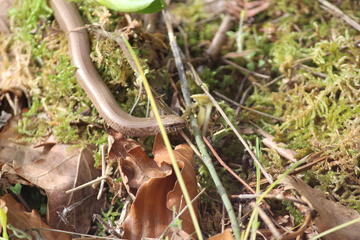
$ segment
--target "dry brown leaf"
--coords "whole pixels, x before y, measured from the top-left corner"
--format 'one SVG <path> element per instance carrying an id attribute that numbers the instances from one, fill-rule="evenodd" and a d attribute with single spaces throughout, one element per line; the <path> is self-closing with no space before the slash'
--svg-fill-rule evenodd
<path id="1" fill-rule="evenodd" d="M 143 237 L 154 238 L 159 237 L 171 222 L 173 218 L 173 208 L 177 212 L 185 206 L 184 201 L 174 173 L 173 173 L 168 155 L 160 135 L 155 138 L 153 150 L 154 160 L 148 157 L 140 145 L 131 140 L 126 140 L 116 136 L 110 152 L 110 158 L 116 159 L 120 162 L 121 170 L 133 193 L 136 193 L 136 197 L 123 224 L 124 232 L 124 238 L 132 240 L 142 239 Z M 195 197 L 197 193 L 193 154 L 191 148 L 185 144 L 175 147 L 174 153 L 180 167 L 188 189 L 191 198 Z M 188 211 L 185 211 L 181 217 L 182 223 L 182 230 L 191 235 L 194 230 Z M 197 211 L 197 205 L 195 201 L 194 206 Z"/>
<path id="2" fill-rule="evenodd" d="M 70 194 L 65 194 L 65 191 L 72 188 L 83 184 L 97 177 L 100 173 L 93 168 L 93 155 L 91 149 L 80 149 L 72 146 L 60 144 L 54 144 L 51 140 L 51 144 L 46 144 L 36 148 L 33 146 L 20 144 L 13 141 L 18 137 L 14 132 L 13 128 L 10 128 L 6 131 L 1 133 L 0 138 L 0 162 L 5 164 L 2 169 L 2 174 L 7 174 L 15 173 L 22 178 L 28 181 L 30 185 L 35 185 L 45 190 L 48 199 L 47 214 L 47 222 L 50 226 L 80 233 L 84 233 L 89 230 L 93 212 L 99 209 L 102 205 L 102 201 L 96 201 L 96 192 L 90 186 Z M 74 207 L 74 203 L 81 203 Z M 8 179 L 17 179 L 8 177 Z"/>
<path id="3" fill-rule="evenodd" d="M 360 214 L 356 211 L 352 209 L 346 207 L 335 202 L 328 200 L 322 192 L 316 189 L 312 188 L 303 181 L 295 177 L 288 176 L 282 181 L 285 185 L 295 189 L 299 192 L 299 194 L 308 200 L 309 202 L 317 212 L 318 215 L 315 220 L 315 223 L 319 230 L 321 232 L 360 217 Z M 356 223 L 347 227 L 325 236 L 324 239 L 329 240 L 358 240 L 360 235 L 360 223 Z"/>
<path id="4" fill-rule="evenodd" d="M 8 224 L 10 224 L 16 228 L 23 231 L 29 229 L 52 228 L 42 221 L 42 220 L 38 213 L 34 210 L 31 212 L 27 212 L 23 206 L 19 203 L 10 195 L 6 194 L 0 198 L 0 201 L 4 202 L 8 209 L 7 216 L 8 220 Z M 26 233 L 31 235 L 35 239 L 58 240 L 64 240 L 71 239 L 71 236 L 67 234 L 56 232 L 41 230 L 35 231 L 27 231 Z M 12 234 L 11 229 L 8 234 Z M 10 239 L 19 239 L 13 237 Z"/>
<path id="5" fill-rule="evenodd" d="M 233 240 L 233 235 L 232 237 L 231 229 L 225 229 L 224 232 L 221 233 L 216 235 L 209 238 L 208 240 Z"/>

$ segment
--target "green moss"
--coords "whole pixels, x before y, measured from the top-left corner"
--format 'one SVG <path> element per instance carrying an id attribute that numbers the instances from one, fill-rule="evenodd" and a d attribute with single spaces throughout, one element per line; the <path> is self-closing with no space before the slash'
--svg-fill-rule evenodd
<path id="1" fill-rule="evenodd" d="M 290 215 L 294 218 L 294 222 L 295 226 L 299 226 L 303 221 L 303 215 L 297 207 L 295 207 L 293 202 L 287 201 L 283 201 L 283 206 L 284 204 L 285 208 Z"/>
<path id="2" fill-rule="evenodd" d="M 318 5 L 306 1 L 294 2 L 283 0 L 274 4 L 273 8 L 282 10 L 284 16 L 276 23 L 271 26 L 277 30 L 271 37 L 276 40 L 272 42 L 269 61 L 273 64 L 274 69 L 283 75 L 281 81 L 269 88 L 256 88 L 247 103 L 263 111 L 284 119 L 283 123 L 271 124 L 270 119 L 254 120 L 260 125 L 274 132 L 277 140 L 285 143 L 291 148 L 297 151 L 297 158 L 302 157 L 310 153 L 321 152 L 328 157 L 332 164 L 320 164 L 314 167 L 314 173 L 309 180 L 315 182 L 328 191 L 336 189 L 336 194 L 340 194 L 340 198 L 352 207 L 359 207 L 355 203 L 356 195 L 351 194 L 349 183 L 354 183 L 359 174 L 358 165 L 359 156 L 358 147 L 360 132 L 359 124 L 360 118 L 360 105 L 358 99 L 360 95 L 360 73 L 358 69 L 359 61 L 357 57 L 360 52 L 356 47 L 357 38 L 355 32 L 340 20 L 329 15 L 324 17 Z M 267 157 L 274 161 L 277 168 L 286 165 L 273 152 L 269 151 Z M 345 11 L 356 12 L 355 8 L 351 10 L 345 7 Z M 299 28 L 296 32 L 291 26 L 295 25 Z M 343 5 L 349 7 L 348 3 Z"/>
<path id="3" fill-rule="evenodd" d="M 25 0 L 23 1 L 16 1 L 15 6 L 9 11 L 13 23 L 12 30 L 18 32 L 15 36 L 18 40 L 25 41 L 29 42 L 32 48 L 34 56 L 37 56 L 43 45 L 38 45 L 39 35 L 36 34 L 44 29 L 37 24 L 41 21 L 45 22 L 50 17 L 52 13 L 52 9 L 48 6 L 45 0 Z"/>
<path id="4" fill-rule="evenodd" d="M 28 113 L 27 111 L 19 121 L 18 132 L 24 135 L 23 141 L 33 142 L 42 137 L 47 137 L 50 132 L 54 134 L 58 142 L 67 143 L 93 143 L 98 144 L 103 143 L 107 135 L 106 133 L 87 125 L 91 123 L 102 124 L 102 120 L 99 120 L 98 115 L 84 92 L 78 84 L 74 75 L 75 69 L 71 64 L 68 54 L 67 42 L 63 34 L 58 32 L 54 33 L 51 20 L 52 14 L 51 9 L 47 6 L 46 1 L 37 1 L 20 1 L 11 12 L 13 20 L 14 37 L 16 46 L 16 41 L 27 43 L 28 48 L 25 52 L 31 52 L 31 61 L 29 67 L 34 76 L 30 84 L 31 103 Z M 120 82 L 119 65 L 119 48 L 105 40 L 95 44 L 95 50 L 106 53 L 112 52 L 111 56 L 101 56 L 95 55 L 95 58 L 103 57 L 106 62 L 96 61 L 99 65 L 105 66 L 99 69 L 107 82 L 112 82 L 108 79 L 113 79 L 113 84 Z M 89 13 L 96 7 L 93 3 L 87 3 Z M 85 16 L 95 16 L 84 11 Z M 89 109 L 93 109 L 85 115 L 83 113 L 88 111 Z M 91 18 L 98 20 L 99 16 Z M 109 20 L 109 27 L 113 23 Z"/>

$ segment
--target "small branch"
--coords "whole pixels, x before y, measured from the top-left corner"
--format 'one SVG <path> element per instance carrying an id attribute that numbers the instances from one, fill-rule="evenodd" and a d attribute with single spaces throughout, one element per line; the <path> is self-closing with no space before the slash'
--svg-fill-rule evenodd
<path id="1" fill-rule="evenodd" d="M 126 239 L 122 239 L 111 237 L 105 237 L 93 235 L 85 234 L 74 232 L 62 230 L 46 228 L 31 228 L 28 230 L 35 231 L 46 231 L 55 232 L 64 233 L 66 234 L 80 236 L 90 238 L 97 239 L 114 240 L 124 240 Z"/>
<path id="2" fill-rule="evenodd" d="M 258 212 L 260 217 L 269 229 L 275 238 L 275 239 L 279 239 L 281 235 L 280 233 L 271 220 L 267 215 L 264 210 L 257 206 L 258 205 L 254 202 L 251 202 L 250 204 L 253 208 L 257 208 Z"/>
<path id="3" fill-rule="evenodd" d="M 355 29 L 360 32 L 360 24 L 355 21 L 334 5 L 329 2 L 325 0 L 318 0 L 322 5 L 321 7 L 325 10 L 337 17 L 341 18 L 344 21 Z"/>
<path id="4" fill-rule="evenodd" d="M 189 138 L 184 132 L 185 131 L 181 130 L 179 132 L 180 134 L 189 145 L 197 156 L 200 158 L 201 158 L 201 154 L 194 144 L 193 144 Z"/>
<path id="5" fill-rule="evenodd" d="M 241 66 L 225 58 L 223 58 L 222 61 L 234 67 L 240 71 L 246 74 L 250 74 L 256 77 L 265 79 L 269 79 L 271 78 L 270 76 L 259 73 L 252 71 L 248 70 L 248 69 Z"/>
<path id="6" fill-rule="evenodd" d="M 242 184 L 251 192 L 255 194 L 255 190 L 254 190 L 241 178 L 225 163 L 217 153 L 213 147 L 205 136 L 203 136 L 203 139 L 206 144 L 214 156 L 221 165 L 233 176 Z"/>
<path id="7" fill-rule="evenodd" d="M 305 202 L 297 199 L 296 198 L 292 198 L 286 197 L 282 195 L 278 194 L 279 195 L 270 194 L 268 194 L 263 198 L 268 199 L 274 199 L 284 201 L 290 201 L 301 204 L 307 206 L 308 206 L 308 203 Z M 254 199 L 260 197 L 262 193 L 257 193 L 259 194 L 246 194 L 232 195 L 232 197 L 240 199 Z"/>
<path id="8" fill-rule="evenodd" d="M 279 155 L 292 162 L 296 162 L 297 160 L 295 156 L 296 154 L 296 152 L 290 149 L 286 148 L 286 144 L 285 144 L 281 142 L 274 142 L 274 136 L 273 136 L 266 132 L 258 126 L 257 125 L 253 123 L 256 127 L 256 132 L 264 137 L 264 138 L 262 141 L 264 145 L 271 149 L 275 150 Z"/>
<path id="9" fill-rule="evenodd" d="M 101 153 L 102 167 L 101 165 L 102 169 L 102 177 L 106 176 L 106 167 L 105 154 L 105 150 L 104 145 L 101 145 Z M 99 191 L 97 196 L 97 200 L 100 200 L 101 199 L 104 186 L 105 182 L 105 179 L 103 179 L 100 184 Z"/>
<path id="10" fill-rule="evenodd" d="M 120 46 L 124 54 L 127 58 L 130 65 L 134 64 L 135 68 L 133 69 L 141 79 L 145 90 L 149 100 L 152 111 L 158 124 L 163 141 L 170 158 L 172 166 L 176 176 L 177 180 L 189 211 L 190 216 L 198 239 L 202 240 L 203 238 L 202 234 L 195 210 L 191 202 L 190 195 L 183 177 L 179 166 L 176 160 L 175 155 L 165 128 L 162 121 L 155 99 L 148 81 L 142 68 L 140 62 L 133 49 L 123 34 L 122 33 L 119 39 L 121 42 Z"/>
<path id="11" fill-rule="evenodd" d="M 289 240 L 293 239 L 298 236 L 300 236 L 304 233 L 308 226 L 312 221 L 312 211 L 308 210 L 303 223 L 299 229 L 294 232 L 288 233 L 284 235 L 279 239 L 281 240 Z"/>
<path id="12" fill-rule="evenodd" d="M 77 191 L 84 188 L 92 185 L 108 178 L 108 176 L 102 176 L 100 177 L 99 177 L 82 185 L 79 186 L 68 190 L 64 192 L 67 194 Z"/>
<path id="13" fill-rule="evenodd" d="M 284 148 L 279 145 L 284 143 L 278 143 L 274 142 L 274 138 L 272 135 L 271 137 L 267 137 L 262 140 L 263 144 L 271 149 L 275 150 L 279 155 L 292 162 L 296 162 L 297 160 L 295 157 L 296 152 L 290 149 Z"/>
<path id="14" fill-rule="evenodd" d="M 164 230 L 163 232 L 158 239 L 163 239 L 165 234 L 166 234 L 167 231 L 175 221 L 175 220 L 180 218 L 180 217 L 188 208 L 187 204 L 173 219 L 167 226 Z M 205 192 L 206 188 L 203 189 L 193 198 L 191 202 L 193 203 L 194 202 Z"/>
<path id="15" fill-rule="evenodd" d="M 216 95 L 226 101 L 227 101 L 232 104 L 243 109 L 257 114 L 266 117 L 279 121 L 285 121 L 282 118 L 276 117 L 266 113 L 250 108 L 243 105 L 231 99 L 216 91 L 214 91 L 215 95 Z"/>
<path id="16" fill-rule="evenodd" d="M 272 178 L 266 171 L 258 160 L 255 155 L 252 151 L 249 146 L 232 123 L 223 110 L 219 105 L 217 102 L 207 89 L 207 88 L 200 78 L 199 76 L 192 65 L 189 65 L 191 69 L 195 79 L 195 81 L 202 89 L 205 93 L 210 99 L 213 104 L 223 118 L 233 131 L 245 148 L 254 161 L 258 164 L 261 171 L 267 180 L 271 183 L 274 182 Z"/>
<path id="17" fill-rule="evenodd" d="M 290 175 L 294 175 L 302 172 L 311 168 L 312 166 L 317 164 L 318 163 L 328 159 L 330 157 L 326 156 L 318 157 L 321 153 L 320 151 L 320 153 L 316 153 L 311 155 L 308 160 L 312 162 L 310 162 L 301 166 L 297 168 L 292 172 L 291 171 Z M 260 184 L 264 184 L 268 183 L 267 180 L 268 179 L 263 178 L 265 179 L 261 179 Z M 252 186 L 255 186 L 256 184 L 256 182 L 253 182 L 248 185 Z M 312 160 L 312 159 L 316 159 L 312 161 L 310 160 Z M 299 161 L 301 161 L 300 159 Z"/>
<path id="18" fill-rule="evenodd" d="M 192 115 L 190 117 L 190 122 L 196 142 L 201 153 L 201 159 L 206 166 L 214 182 L 218 192 L 222 200 L 228 214 L 231 224 L 234 235 L 236 240 L 240 240 L 240 230 L 238 222 L 233 208 L 229 198 L 223 185 L 212 163 L 212 159 L 207 151 L 206 146 L 202 138 L 200 129 L 197 123 L 197 119 Z M 187 106 L 185 107 L 190 107 L 192 102 L 191 101 L 189 89 L 187 80 L 184 69 L 184 66 L 181 60 L 180 54 L 180 50 L 177 44 L 174 34 L 169 14 L 167 11 L 163 11 L 164 20 L 167 28 L 171 49 L 175 59 L 175 63 L 179 74 L 179 78 L 181 86 L 182 93 Z"/>
<path id="19" fill-rule="evenodd" d="M 222 46 L 223 46 L 227 38 L 226 33 L 228 31 L 233 27 L 235 22 L 233 17 L 229 15 L 226 15 L 222 21 L 222 22 L 215 35 L 209 47 L 206 52 L 207 54 L 213 58 L 215 58 L 218 56 Z"/>

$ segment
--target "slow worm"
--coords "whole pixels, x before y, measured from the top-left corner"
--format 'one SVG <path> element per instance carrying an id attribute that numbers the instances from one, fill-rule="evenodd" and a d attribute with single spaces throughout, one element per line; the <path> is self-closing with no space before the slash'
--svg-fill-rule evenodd
<path id="1" fill-rule="evenodd" d="M 124 134 L 131 136 L 143 136 L 154 135 L 159 132 L 159 128 L 155 118 L 141 118 L 132 116 L 122 110 L 101 78 L 90 58 L 90 45 L 87 31 L 78 10 L 74 4 L 65 0 L 51 0 L 50 3 L 53 10 L 55 17 L 61 28 L 67 35 L 72 63 L 76 68 L 76 77 L 79 83 L 86 93 L 102 117 L 111 128 Z M 184 126 L 184 121 L 181 117 L 174 115 L 166 115 L 162 117 L 162 122 L 168 131 L 174 131 Z"/>

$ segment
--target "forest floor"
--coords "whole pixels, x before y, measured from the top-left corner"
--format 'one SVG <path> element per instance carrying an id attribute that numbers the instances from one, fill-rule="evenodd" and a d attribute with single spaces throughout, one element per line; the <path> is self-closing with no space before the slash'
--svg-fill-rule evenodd
<path id="1" fill-rule="evenodd" d="M 139 117 L 151 116 L 150 93 L 142 88 L 144 81 L 148 81 L 162 114 L 176 113 L 186 121 L 184 129 L 169 135 L 174 154 L 168 153 L 167 136 L 127 137 L 110 129 L 77 81 L 69 53 L 68 40 L 53 15 L 54 11 L 45 0 L 6 1 L 0 2 L 0 10 L 10 9 L 8 15 L 0 13 L 0 128 L 0 159 L 1 173 L 0 224 L 14 237 L 44 235 L 48 239 L 73 239 L 84 233 L 109 239 L 167 238 L 172 239 L 357 239 L 360 234 L 360 30 L 360 2 L 350 0 L 300 0 L 216 1 L 202 0 L 172 1 L 163 12 L 149 15 L 119 13 L 101 6 L 95 1 L 75 1 L 85 23 L 91 43 L 90 57 L 100 75 L 123 110 Z M 50 229 L 62 229 L 73 233 L 56 233 Z M 74 187 L 89 183 L 80 190 Z M 334 232 L 320 235 L 331 228 Z M 7 239 L 3 227 L 2 238 Z M 183 180 L 179 179 L 179 166 Z M 125 47 L 127 40 L 131 46 Z"/>

